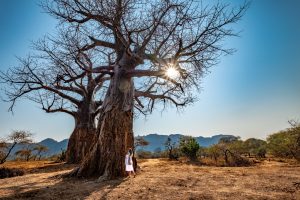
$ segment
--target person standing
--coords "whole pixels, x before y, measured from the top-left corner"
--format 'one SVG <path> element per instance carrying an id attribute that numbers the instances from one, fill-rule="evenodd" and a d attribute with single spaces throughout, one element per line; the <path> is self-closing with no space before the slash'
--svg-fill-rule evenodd
<path id="1" fill-rule="evenodd" d="M 131 148 L 129 148 L 127 153 L 125 157 L 125 161 L 126 171 L 130 177 L 132 173 L 134 176 L 134 178 L 136 174 L 135 174 L 133 166 L 133 162 L 132 158 L 133 156 L 133 152 Z"/>

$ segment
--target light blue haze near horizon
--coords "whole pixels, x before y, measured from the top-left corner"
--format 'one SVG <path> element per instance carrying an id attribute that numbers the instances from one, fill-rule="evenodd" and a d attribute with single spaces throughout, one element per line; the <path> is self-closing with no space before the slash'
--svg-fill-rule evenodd
<path id="1" fill-rule="evenodd" d="M 252 137 L 264 139 L 270 134 L 289 127 L 287 121 L 291 119 L 300 120 L 300 22 L 300 1 L 286 0 L 288 1 L 253 0 L 249 9 L 241 21 L 234 27 L 238 30 L 242 30 L 241 37 L 231 38 L 224 41 L 225 45 L 238 50 L 232 55 L 222 57 L 219 64 L 211 68 L 209 73 L 203 79 L 201 85 L 202 89 L 198 97 L 198 101 L 181 112 L 177 112 L 175 108 L 170 108 L 162 112 L 158 110 L 145 118 L 140 115 L 134 122 L 134 129 L 135 135 L 143 135 L 152 133 L 169 134 L 182 134 L 196 136 L 210 136 L 218 134 L 231 134 L 240 136 L 244 139 Z M 25 1 L 21 0 L 0 0 L 0 70 L 6 71 L 9 67 L 19 64 L 15 56 L 23 57 L 30 53 L 31 41 L 37 40 L 47 33 L 54 33 L 57 21 L 44 12 L 38 5 L 38 0 Z M 27 100 L 19 100 L 14 110 L 14 114 L 7 112 L 9 104 L 0 100 L 0 137 L 6 136 L 13 130 L 28 130 L 34 133 L 36 142 L 49 137 L 59 141 L 69 137 L 74 127 L 74 120 L 66 114 L 46 114 L 34 103 Z M 236 6 L 243 3 L 243 0 L 236 0 L 232 1 L 226 0 Z M 5 99 L 4 92 L 0 92 L 0 96 Z"/>

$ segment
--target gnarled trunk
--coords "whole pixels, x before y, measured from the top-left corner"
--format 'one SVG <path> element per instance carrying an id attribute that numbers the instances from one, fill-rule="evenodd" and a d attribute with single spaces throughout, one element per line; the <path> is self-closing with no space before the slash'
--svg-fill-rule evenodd
<path id="1" fill-rule="evenodd" d="M 96 136 L 96 129 L 92 127 L 81 127 L 76 126 L 69 139 L 68 145 L 66 153 L 66 157 L 67 163 L 73 163 L 71 164 L 79 163 L 83 160 L 90 150 L 95 140 Z"/>
<path id="2" fill-rule="evenodd" d="M 75 128 L 72 133 L 69 139 L 68 145 L 66 153 L 66 157 L 67 163 L 73 163 L 71 164 L 80 163 L 84 160 L 85 157 L 89 152 L 91 148 L 95 142 L 96 137 L 95 118 L 93 110 L 92 98 L 91 94 L 88 99 L 84 99 L 82 102 L 75 119 Z"/>
<path id="3" fill-rule="evenodd" d="M 132 79 L 124 77 L 124 71 L 120 66 L 115 66 L 115 73 L 111 80 L 110 85 L 103 104 L 102 110 L 100 113 L 100 119 L 97 131 L 97 137 L 95 145 L 87 157 L 78 169 L 74 171 L 74 174 L 79 177 L 87 177 L 96 176 L 105 179 L 111 179 L 125 175 L 125 164 L 124 160 L 128 148 L 133 148 L 134 140 L 132 128 L 133 124 L 133 99 L 134 87 Z"/>

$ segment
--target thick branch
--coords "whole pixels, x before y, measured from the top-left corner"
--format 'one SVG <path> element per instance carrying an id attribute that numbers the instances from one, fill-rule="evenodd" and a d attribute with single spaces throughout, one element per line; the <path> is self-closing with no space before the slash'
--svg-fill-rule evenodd
<path id="1" fill-rule="evenodd" d="M 158 99 L 167 100 L 171 101 L 176 107 L 179 106 L 184 106 L 190 101 L 186 100 L 182 102 L 179 102 L 173 98 L 165 94 L 153 94 L 148 92 L 138 91 L 136 89 L 135 93 L 135 97 L 143 97 L 150 98 L 152 100 Z"/>

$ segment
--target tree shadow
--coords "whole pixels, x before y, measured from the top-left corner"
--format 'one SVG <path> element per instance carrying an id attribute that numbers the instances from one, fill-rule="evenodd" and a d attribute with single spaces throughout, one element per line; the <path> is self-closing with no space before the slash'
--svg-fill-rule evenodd
<path id="1" fill-rule="evenodd" d="M 123 178 L 118 179 L 99 182 L 95 179 L 88 179 L 68 178 L 61 176 L 55 175 L 50 177 L 46 178 L 42 181 L 32 182 L 17 185 L 17 186 L 6 187 L 5 189 L 12 191 L 10 195 L 4 197 L 0 197 L 1 200 L 10 200 L 41 199 L 45 200 L 50 199 L 72 199 L 76 200 L 88 198 L 93 192 L 93 200 L 96 194 L 96 199 L 107 199 L 107 197 L 116 187 L 127 180 Z M 53 184 L 51 183 L 56 182 Z"/>
<path id="2" fill-rule="evenodd" d="M 75 164 L 70 164 L 62 163 L 58 163 L 52 162 L 54 163 L 51 163 L 45 166 L 34 168 L 29 170 L 28 173 L 46 173 L 55 172 L 63 170 L 69 170 L 73 169 L 79 165 Z"/>

